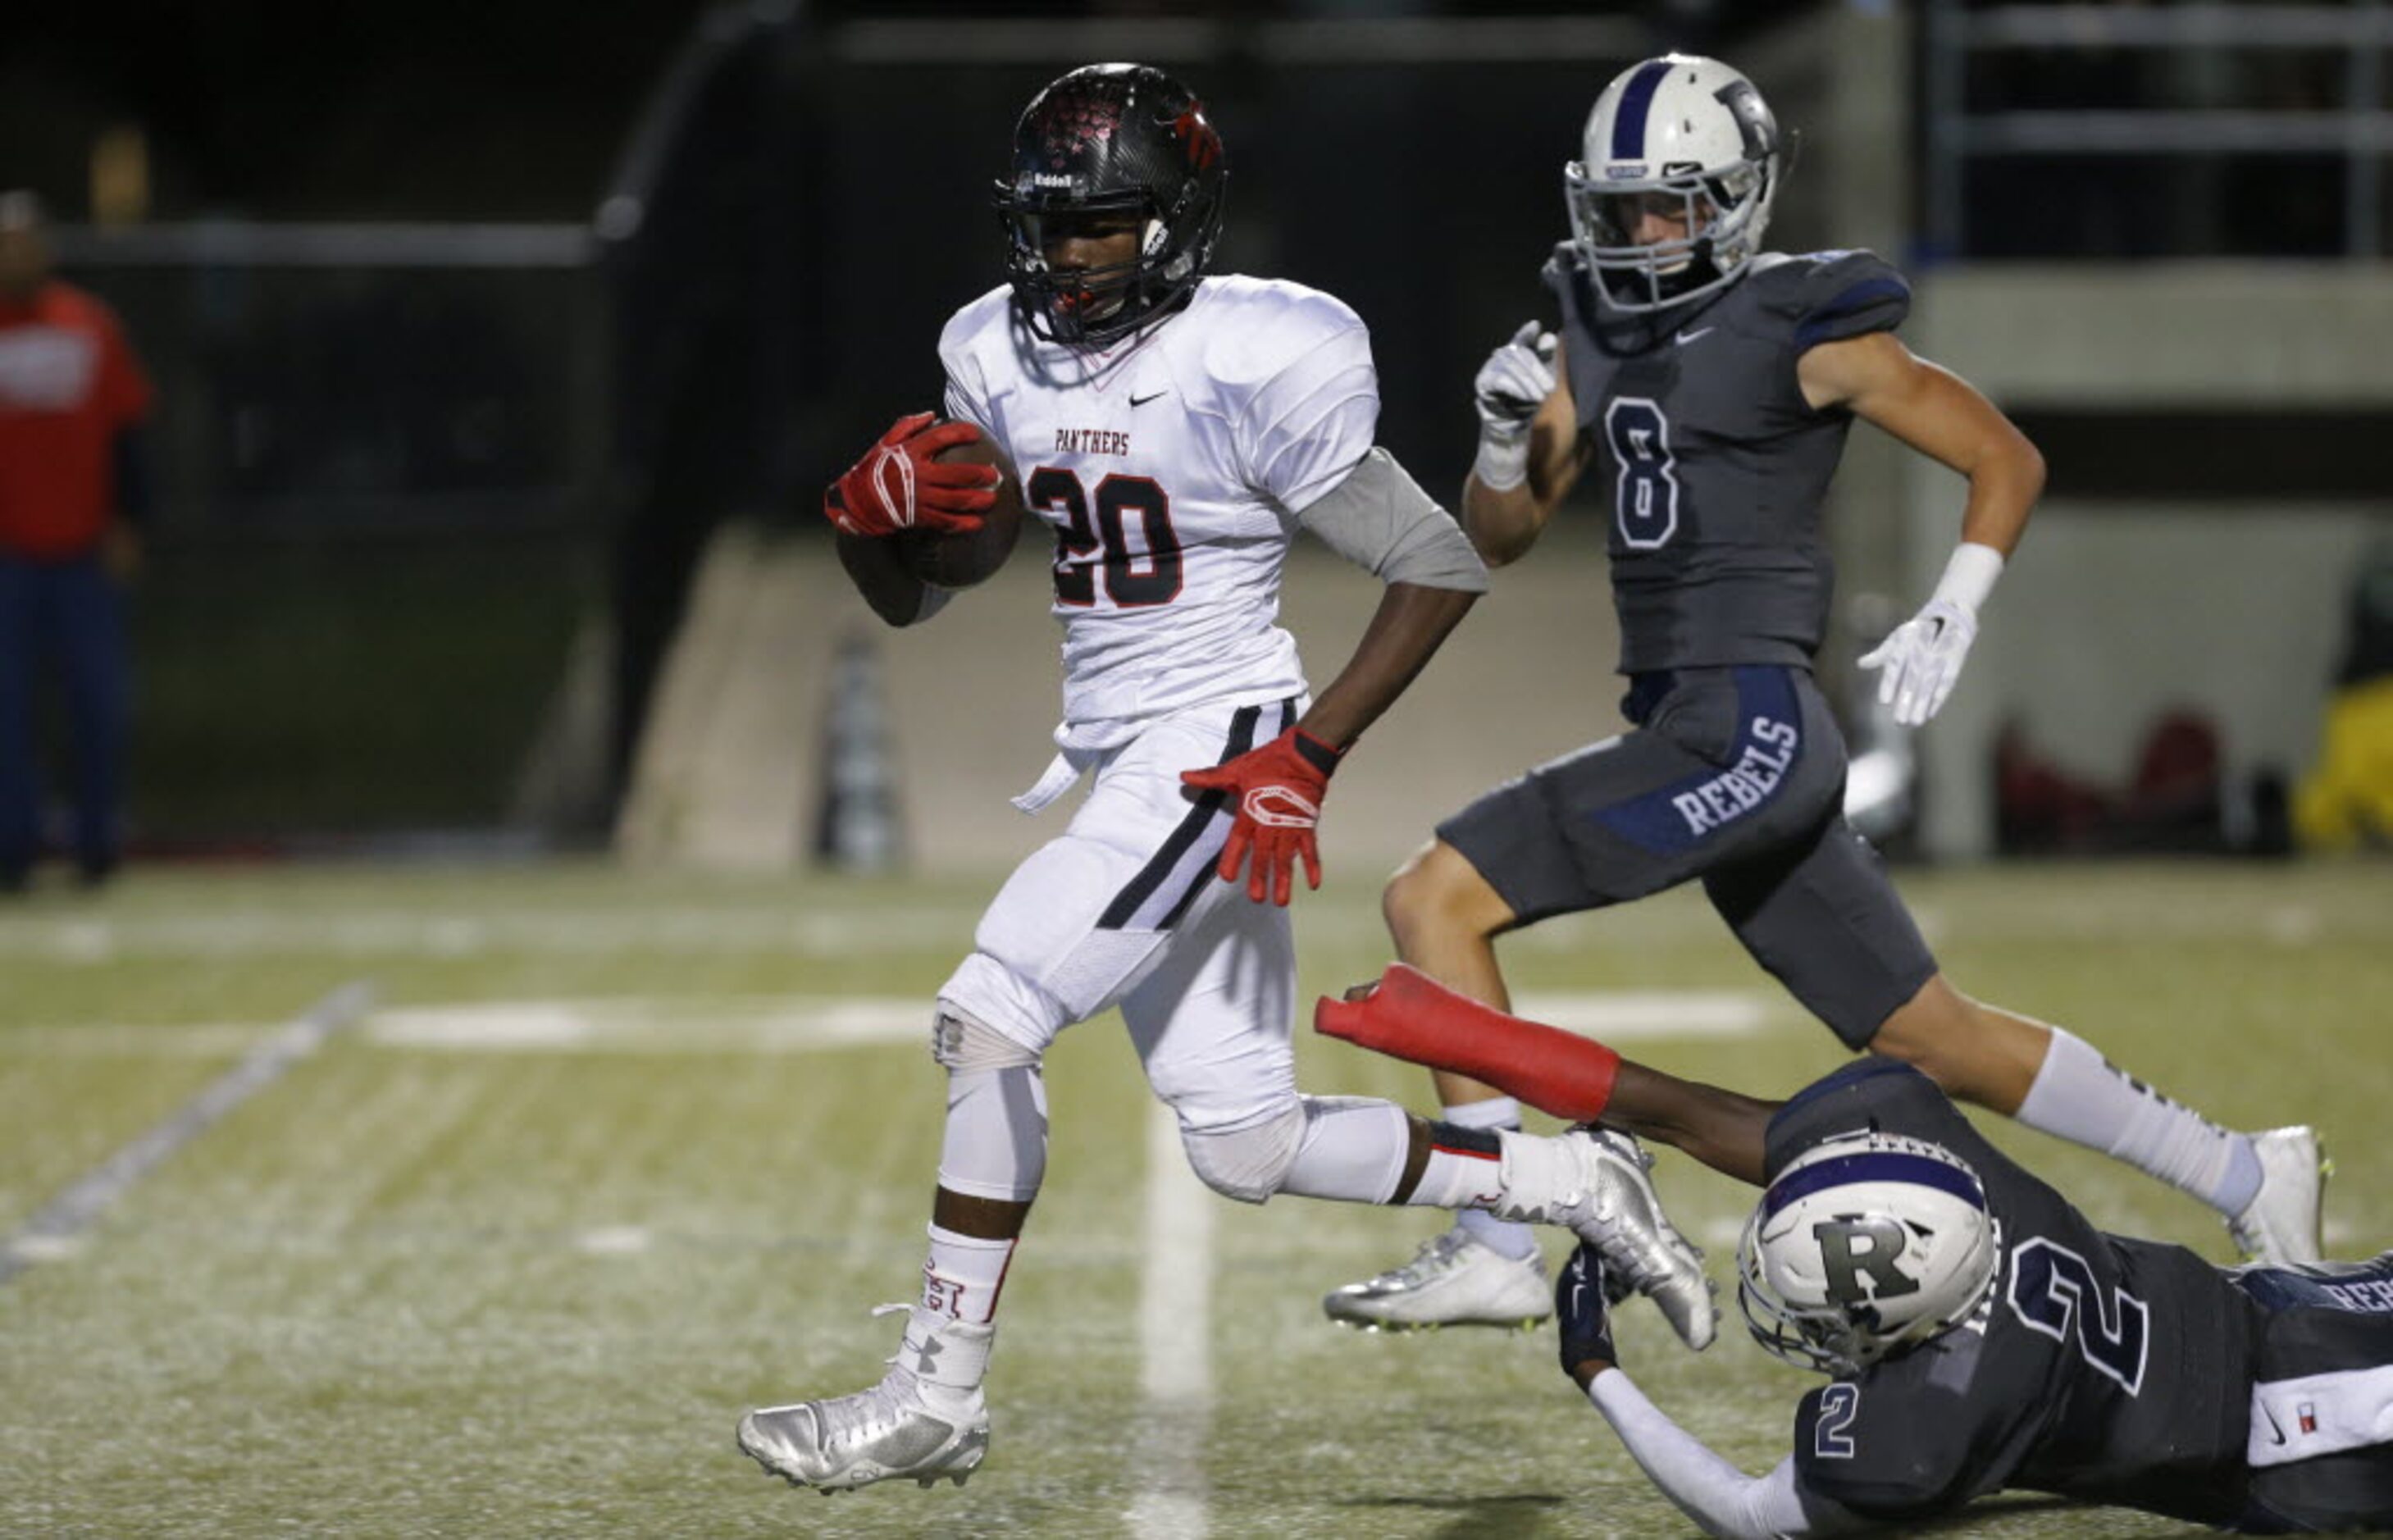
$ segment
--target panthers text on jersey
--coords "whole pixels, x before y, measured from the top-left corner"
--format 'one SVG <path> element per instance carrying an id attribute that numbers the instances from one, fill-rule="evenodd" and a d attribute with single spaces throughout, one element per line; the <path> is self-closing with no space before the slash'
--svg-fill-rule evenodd
<path id="1" fill-rule="evenodd" d="M 1868 1127 L 1938 1142 L 1971 1165 L 1981 1181 L 2002 1247 L 1994 1291 L 1979 1317 L 1916 1349 L 1808 1392 L 1797 1414 L 1795 1456 L 1802 1487 L 1879 1520 L 1926 1516 L 2007 1487 L 2045 1491 L 2224 1525 L 2244 1513 L 2245 1450 L 2261 1310 L 2218 1270 L 2187 1249 L 2099 1233 L 2072 1204 L 1992 1147 L 1922 1074 L 1892 1061 L 1863 1061 L 1808 1088 L 1772 1117 L 1765 1152 L 1771 1177 L 1816 1142 Z"/>
<path id="2" fill-rule="evenodd" d="M 948 414 L 975 423 L 1002 445 L 1019 472 L 1027 508 L 1053 529 L 1054 612 L 1064 627 L 1064 719 L 1056 738 L 1066 750 L 1109 750 L 1157 719 L 1198 704 L 1269 702 L 1302 694 L 1304 684 L 1294 641 L 1277 623 L 1279 582 L 1297 513 L 1340 484 L 1372 448 L 1380 400 L 1366 328 L 1351 309 L 1328 295 L 1286 281 L 1221 275 L 1204 279 L 1186 307 L 1105 350 L 1039 342 L 1019 323 L 1010 289 L 999 288 L 957 313 L 941 337 Z"/>
<path id="3" fill-rule="evenodd" d="M 1909 287 L 1892 268 L 1866 251 L 1758 255 L 1743 279 L 1715 295 L 1654 313 L 1624 314 L 1608 307 L 1576 245 L 1563 243 L 1543 270 L 1562 307 L 1568 373 L 1581 431 L 1597 445 L 1598 495 L 1611 510 L 1610 567 L 1622 631 L 1621 672 L 1744 664 L 1808 665 L 1824 635 L 1833 573 L 1821 526 L 1822 504 L 1852 419 L 1849 411 L 1814 411 L 1803 398 L 1796 364 L 1812 346 L 1898 327 L 1909 310 Z"/>

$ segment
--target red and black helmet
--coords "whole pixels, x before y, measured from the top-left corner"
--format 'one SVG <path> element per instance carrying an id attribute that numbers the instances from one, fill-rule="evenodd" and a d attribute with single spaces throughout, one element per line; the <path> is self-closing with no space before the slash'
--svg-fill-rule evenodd
<path id="1" fill-rule="evenodd" d="M 1019 307 L 1035 333 L 1054 342 L 1105 344 L 1127 334 L 1185 300 L 1208 268 L 1222 225 L 1227 171 L 1222 141 L 1195 96 L 1168 73 L 1141 64 L 1115 63 L 1085 66 L 1058 78 L 1031 100 L 1015 127 L 1011 175 L 995 188 L 995 203 L 1008 238 L 1007 268 Z M 1051 270 L 1045 254 L 1051 220 L 1109 214 L 1131 215 L 1140 223 L 1140 249 L 1133 261 L 1083 271 Z"/>

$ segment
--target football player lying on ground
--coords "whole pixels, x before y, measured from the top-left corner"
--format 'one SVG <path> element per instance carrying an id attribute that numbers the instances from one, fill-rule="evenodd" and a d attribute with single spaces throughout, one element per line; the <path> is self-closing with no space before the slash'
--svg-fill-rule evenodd
<path id="1" fill-rule="evenodd" d="M 1595 1120 L 1684 1149 L 1729 1174 L 1767 1184 L 1739 1244 L 1740 1300 L 1754 1336 L 1768 1351 L 1832 1377 L 1798 1403 L 1792 1453 L 1763 1477 L 1748 1477 L 1654 1406 L 1619 1367 L 1606 1316 L 1602 1244 L 1581 1245 L 1556 1286 L 1562 1362 L 1659 1489 L 1711 1534 L 1738 1536 L 1824 1534 L 1914 1522 L 2003 1489 L 2040 1490 L 2256 1533 L 2380 1529 L 2393 1521 L 2393 1252 L 2361 1264 L 2218 1269 L 2185 1248 L 2103 1233 L 2067 1200 L 1990 1145 L 1925 1075 L 1884 1057 L 1847 1064 L 1779 1105 L 1679 1078 L 1623 1060 L 1603 1045 L 1490 1011 L 1398 964 L 1368 996 L 1318 1007 L 1318 1029 L 1420 1064 L 1471 1075 L 1557 1116 Z"/>

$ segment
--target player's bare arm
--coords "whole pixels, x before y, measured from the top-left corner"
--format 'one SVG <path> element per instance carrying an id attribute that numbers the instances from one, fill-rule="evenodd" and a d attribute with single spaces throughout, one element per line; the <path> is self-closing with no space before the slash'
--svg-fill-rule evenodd
<path id="1" fill-rule="evenodd" d="M 1464 527 L 1479 555 L 1491 568 L 1508 565 L 1526 553 L 1577 480 L 1593 449 L 1578 430 L 1576 410 L 1566 372 L 1554 370 L 1553 384 L 1529 423 L 1523 476 L 1510 486 L 1490 486 L 1484 462 L 1468 476 L 1463 495 Z"/>
<path id="2" fill-rule="evenodd" d="M 1389 585 L 1352 658 L 1300 719 L 1297 729 L 1343 750 L 1362 735 L 1406 688 L 1480 595 L 1478 592 L 1400 582 Z"/>
<path id="3" fill-rule="evenodd" d="M 1230 881 L 1247 866 L 1249 898 L 1285 905 L 1291 894 L 1293 867 L 1301 860 L 1312 887 L 1320 885 L 1316 829 L 1327 781 L 1346 750 L 1382 714 L 1424 666 L 1486 585 L 1485 568 L 1448 514 L 1435 503 L 1384 450 L 1374 448 L 1330 491 L 1296 512 L 1297 524 L 1387 584 L 1380 607 L 1348 663 L 1291 727 L 1273 742 L 1219 766 L 1188 771 L 1182 779 L 1194 790 L 1235 795 L 1239 811 L 1217 870 Z"/>
<path id="4" fill-rule="evenodd" d="M 1969 490 L 1960 536 L 1964 542 L 1990 548 L 2007 558 L 2015 549 L 2046 480 L 2042 454 L 1994 404 L 1958 375 L 1914 354 L 1891 333 L 1878 332 L 1813 346 L 1798 359 L 1798 376 L 1807 402 L 1816 410 L 1843 407 L 1968 479 Z"/>
<path id="5" fill-rule="evenodd" d="M 1316 1002 L 1315 1029 L 1322 1034 L 1451 1075 L 1462 1076 L 1567 1122 L 1594 1122 L 1676 1148 L 1735 1181 L 1763 1184 L 1766 1126 L 1779 1104 L 1678 1077 L 1626 1058 L 1605 1044 L 1514 1015 L 1471 998 L 1400 961 L 1388 967 L 1379 981 Z"/>
<path id="6" fill-rule="evenodd" d="M 1862 668 L 1882 670 L 1879 697 L 1903 725 L 1919 725 L 1938 713 L 1956 682 L 1978 625 L 1977 616 L 2017 543 L 2046 478 L 2043 457 L 1999 409 L 1957 375 L 1912 354 L 1890 333 L 1876 333 L 1815 346 L 1798 361 L 1798 379 L 1807 401 L 1817 410 L 1843 406 L 1968 479 L 1960 542 L 1928 605 L 1858 661 Z"/>

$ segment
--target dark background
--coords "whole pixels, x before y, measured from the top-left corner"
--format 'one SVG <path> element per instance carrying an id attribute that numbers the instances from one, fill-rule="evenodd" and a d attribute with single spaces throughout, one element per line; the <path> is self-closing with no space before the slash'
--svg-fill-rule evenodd
<path id="1" fill-rule="evenodd" d="M 144 670 L 134 819 L 153 850 L 369 830 L 507 829 L 578 841 L 602 834 L 702 543 L 725 516 L 763 516 L 818 539 L 817 492 L 895 413 L 937 404 L 936 333 L 948 314 L 1000 280 L 988 189 L 1021 104 L 1088 46 L 1075 21 L 1202 20 L 1204 42 L 1157 61 L 1196 86 L 1225 135 L 1232 175 L 1221 268 L 1291 278 L 1340 295 L 1371 324 L 1383 385 L 1382 440 L 1439 492 L 1471 456 L 1470 380 L 1489 342 L 1548 308 L 1535 272 L 1565 227 L 1557 175 L 1603 81 L 1636 58 L 1673 46 L 1726 56 L 1806 6 L 1672 0 L 1613 8 L 1507 0 L 1502 15 L 1609 21 L 1623 40 L 1619 58 L 1348 63 L 1267 58 L 1256 23 L 1490 15 L 1483 6 L 1350 0 L 1227 5 L 1005 5 L 1000 14 L 1056 20 L 1051 57 L 909 57 L 907 22 L 988 20 L 990 6 L 523 0 L 425 7 L 198 3 L 47 5 L 0 28 L 0 186 L 34 186 L 70 227 L 86 219 L 92 145 L 111 130 L 137 125 L 149 150 L 148 226 L 72 231 L 67 271 L 119 307 L 159 382 L 163 509 L 136 615 Z M 1896 261 L 2341 254 L 2343 165 L 2333 157 L 2011 158 L 1968 168 L 1968 251 L 1892 250 Z M 2065 419 L 2033 424 L 2070 486 L 2216 496 L 2240 482 L 2209 465 L 2365 489 L 2375 422 L 2236 415 L 2207 431 Z M 2303 111 L 2334 105 L 2335 55 L 2295 48 L 2195 61 L 2118 48 L 2039 46 L 1974 61 L 1962 91 L 1972 108 L 2217 107 Z M 569 792 L 528 787 L 580 655 L 605 657 L 601 772 Z M 501 258 L 423 258 L 385 232 L 396 225 L 539 227 Z M 1785 250 L 1843 243 L 1818 212 L 1829 165 L 1798 163 L 1770 235 Z M 358 226 L 365 255 L 336 261 L 282 237 L 328 223 Z M 846 21 L 883 27 L 879 51 L 841 51 Z"/>

